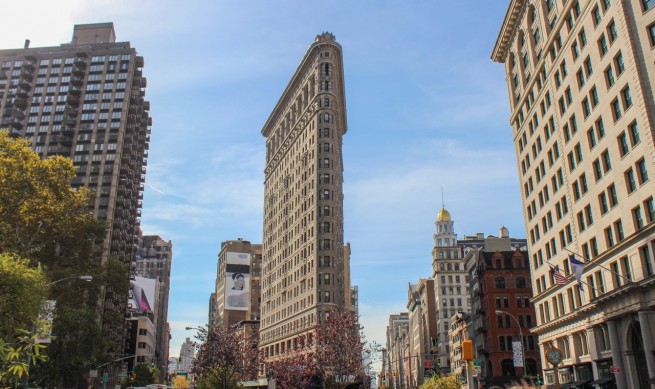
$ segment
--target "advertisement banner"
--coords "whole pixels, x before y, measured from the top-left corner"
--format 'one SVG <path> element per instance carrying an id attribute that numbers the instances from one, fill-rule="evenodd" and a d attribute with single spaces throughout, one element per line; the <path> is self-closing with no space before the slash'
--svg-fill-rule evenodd
<path id="1" fill-rule="evenodd" d="M 233 310 L 247 310 L 249 305 L 250 295 L 249 290 L 250 282 L 250 253 L 244 253 L 226 252 L 226 259 L 225 292 L 225 308 Z"/>
<path id="2" fill-rule="evenodd" d="M 156 299 L 155 294 L 157 280 L 148 278 L 141 277 L 136 277 L 130 281 L 130 290 L 128 302 L 128 308 L 134 311 L 141 313 L 154 312 L 156 307 L 155 303 Z"/>
<path id="3" fill-rule="evenodd" d="M 515 367 L 523 367 L 523 353 L 522 342 L 520 341 L 514 341 L 512 342 L 513 352 L 513 362 Z"/>

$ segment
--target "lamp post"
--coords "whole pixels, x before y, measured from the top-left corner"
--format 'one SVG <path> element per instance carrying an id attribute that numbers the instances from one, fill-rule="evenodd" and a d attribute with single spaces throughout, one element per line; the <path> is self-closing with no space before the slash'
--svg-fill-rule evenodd
<path id="1" fill-rule="evenodd" d="M 71 276 L 60 279 L 57 280 L 46 284 L 46 286 L 49 286 L 58 283 L 62 281 L 74 279 L 79 279 L 84 281 L 89 282 L 93 280 L 93 276 L 89 275 L 84 275 L 80 276 Z"/>
<path id="2" fill-rule="evenodd" d="M 508 312 L 501 310 L 497 310 L 494 312 L 498 315 L 500 315 L 505 314 L 510 316 L 516 323 L 519 329 L 520 338 L 521 344 L 521 350 L 522 358 L 523 370 L 524 376 L 527 375 L 527 372 L 525 360 L 525 349 L 523 341 L 523 334 L 521 326 L 519 322 L 516 317 L 512 314 Z"/>

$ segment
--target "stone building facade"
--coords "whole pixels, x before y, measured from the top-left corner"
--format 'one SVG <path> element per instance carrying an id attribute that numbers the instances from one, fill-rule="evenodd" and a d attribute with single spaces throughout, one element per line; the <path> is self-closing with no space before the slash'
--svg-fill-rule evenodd
<path id="1" fill-rule="evenodd" d="M 342 138 L 347 130 L 342 50 L 331 33 L 323 33 L 317 37 L 306 53 L 263 128 L 262 133 L 266 138 L 266 165 L 265 170 L 261 324 L 260 331 L 260 346 L 267 358 L 276 358 L 293 347 L 299 336 L 305 335 L 311 337 L 314 326 L 331 312 L 345 309 L 350 302 L 346 302 L 347 288 L 344 258 L 343 215 L 343 175 Z"/>
<path id="2" fill-rule="evenodd" d="M 652 92 L 655 85 L 655 64 L 652 59 L 655 40 L 655 3 L 650 1 L 581 0 L 511 0 L 491 57 L 504 65 L 511 109 L 510 120 L 516 152 L 526 229 L 529 233 L 529 252 L 537 320 L 533 331 L 538 334 L 546 383 L 562 382 L 591 383 L 608 387 L 654 388 L 649 379 L 655 378 L 655 345 L 653 329 L 655 301 L 655 266 L 654 259 L 655 225 L 655 181 L 651 179 L 655 165 L 655 103 Z M 556 370 L 546 361 L 543 354 L 552 348 L 559 349 L 564 358 Z M 566 285 L 557 285 L 549 274 L 551 266 L 558 267 L 570 279 Z M 583 264 L 580 289 L 574 277 L 570 254 Z"/>

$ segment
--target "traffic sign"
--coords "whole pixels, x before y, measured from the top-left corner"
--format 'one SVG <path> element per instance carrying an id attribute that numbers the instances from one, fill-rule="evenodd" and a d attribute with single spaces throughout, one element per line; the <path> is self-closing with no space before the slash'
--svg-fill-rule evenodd
<path id="1" fill-rule="evenodd" d="M 619 366 L 611 366 L 610 368 L 610 372 L 616 374 L 616 373 L 620 373 L 621 369 Z"/>
<path id="2" fill-rule="evenodd" d="M 109 382 L 109 373 L 103 373 L 102 380 L 102 382 Z"/>
<path id="3" fill-rule="evenodd" d="M 92 378 L 97 378 L 98 374 L 98 370 L 90 370 L 89 373 L 89 377 Z"/>
<path id="4" fill-rule="evenodd" d="M 473 361 L 474 366 L 481 366 L 481 360 L 477 360 L 477 359 Z"/>
<path id="5" fill-rule="evenodd" d="M 425 362 L 424 360 L 424 364 L 425 366 L 423 367 L 430 368 L 431 368 L 433 363 L 434 362 L 430 360 L 426 360 Z"/>

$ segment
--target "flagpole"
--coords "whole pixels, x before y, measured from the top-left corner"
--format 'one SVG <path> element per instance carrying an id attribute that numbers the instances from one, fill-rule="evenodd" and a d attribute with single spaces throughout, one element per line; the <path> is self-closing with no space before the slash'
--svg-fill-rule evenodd
<path id="1" fill-rule="evenodd" d="M 633 281 L 617 272 L 614 271 L 606 267 L 599 263 L 594 263 L 596 265 L 610 272 L 611 273 L 616 275 L 624 279 L 628 282 L 632 283 Z M 578 256 L 586 261 L 586 263 L 592 263 L 590 259 L 583 256 L 566 248 L 564 248 L 564 250 L 569 252 L 570 253 Z"/>
<path id="2" fill-rule="evenodd" d="M 605 292 L 603 292 L 596 288 L 590 285 L 586 282 L 581 279 L 579 280 L 576 279 L 576 282 L 577 281 L 581 284 L 587 285 L 590 288 L 596 291 L 599 295 Z M 554 266 L 547 260 L 548 261 L 546 261 L 551 268 L 551 271 L 557 271 L 559 272 L 558 268 Z M 557 282 L 556 281 L 555 285 L 559 285 L 563 286 L 567 284 L 557 284 Z M 581 288 L 581 286 L 579 285 L 577 286 Z M 567 281 L 568 283 L 568 278 Z"/>

